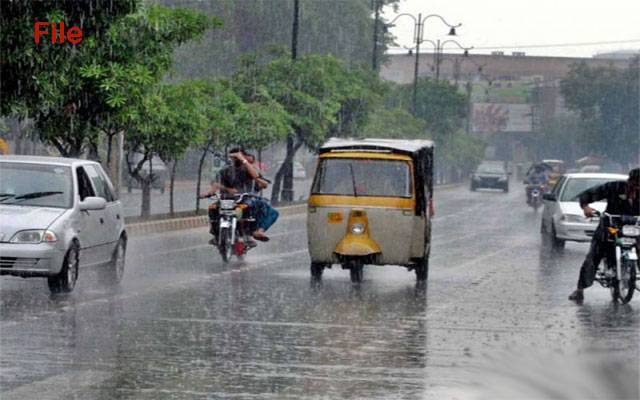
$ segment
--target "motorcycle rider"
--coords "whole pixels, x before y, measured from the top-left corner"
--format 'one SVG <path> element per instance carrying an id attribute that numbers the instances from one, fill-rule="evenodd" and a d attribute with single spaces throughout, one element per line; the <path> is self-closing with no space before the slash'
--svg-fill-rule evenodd
<path id="1" fill-rule="evenodd" d="M 221 170 L 216 180 L 212 182 L 210 191 L 201 195 L 203 197 L 207 197 L 213 195 L 219 190 L 226 194 L 254 193 L 255 186 L 265 189 L 268 184 L 261 176 L 249 160 L 247 159 L 246 154 L 241 148 L 234 148 L 230 150 L 229 155 L 233 160 L 232 165 L 228 166 Z M 252 235 L 256 240 L 265 241 L 269 240 L 265 233 L 264 221 L 257 221 L 259 227 Z M 251 211 L 255 211 L 255 204 L 249 204 Z M 217 222 L 215 214 L 212 219 Z M 276 221 L 274 219 L 267 227 Z M 211 231 L 216 231 L 213 227 Z"/>
<path id="2" fill-rule="evenodd" d="M 606 212 L 610 214 L 640 216 L 640 168 L 631 169 L 627 182 L 619 181 L 609 182 L 582 192 L 579 197 L 580 205 L 586 217 L 590 218 L 594 216 L 597 211 L 589 207 L 590 203 L 606 199 L 607 203 Z M 592 285 L 600 262 L 612 249 L 613 244 L 606 241 L 606 233 L 601 222 L 593 236 L 590 249 L 582 265 L 576 289 L 569 297 L 570 300 L 581 302 L 584 298 L 583 290 Z"/>
<path id="3" fill-rule="evenodd" d="M 528 171 L 527 176 L 527 182 L 528 186 L 526 188 L 527 204 L 531 204 L 532 198 L 532 192 L 535 187 L 542 185 L 546 186 L 548 182 L 548 169 L 541 164 L 536 164 Z"/>

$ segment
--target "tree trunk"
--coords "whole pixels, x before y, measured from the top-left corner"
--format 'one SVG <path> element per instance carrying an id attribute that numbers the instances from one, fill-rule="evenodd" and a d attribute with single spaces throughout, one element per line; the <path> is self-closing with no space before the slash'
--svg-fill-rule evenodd
<path id="1" fill-rule="evenodd" d="M 174 213 L 174 187 L 176 171 L 178 160 L 174 160 L 172 166 L 170 176 L 169 198 L 169 202 L 170 214 L 173 215 Z"/>
<path id="2" fill-rule="evenodd" d="M 281 195 L 282 202 L 289 202 L 293 201 L 294 196 L 293 183 L 293 162 L 295 154 L 294 137 L 290 135 L 287 139 L 286 148 L 286 155 L 283 164 L 282 168 L 284 168 L 283 183 L 283 187 Z"/>
<path id="3" fill-rule="evenodd" d="M 209 142 L 203 150 L 202 155 L 199 161 L 198 172 L 197 176 L 196 199 L 196 206 L 195 208 L 196 214 L 199 213 L 200 207 L 200 201 L 201 185 L 202 171 L 206 157 L 207 153 L 208 153 L 211 146 L 211 142 Z"/>
<path id="4" fill-rule="evenodd" d="M 143 178 L 140 182 L 142 190 L 141 217 L 145 218 L 149 217 L 150 213 L 150 208 L 151 186 L 151 179 L 148 177 Z"/>
<path id="5" fill-rule="evenodd" d="M 373 0 L 374 13 L 374 21 L 373 42 L 372 63 L 372 67 L 373 71 L 378 71 L 378 35 L 380 19 L 380 7 L 381 9 L 380 0 Z"/>
<path id="6" fill-rule="evenodd" d="M 297 58 L 298 37 L 299 31 L 299 0 L 294 0 L 294 10 L 292 30 L 291 54 L 292 60 L 296 60 Z"/>

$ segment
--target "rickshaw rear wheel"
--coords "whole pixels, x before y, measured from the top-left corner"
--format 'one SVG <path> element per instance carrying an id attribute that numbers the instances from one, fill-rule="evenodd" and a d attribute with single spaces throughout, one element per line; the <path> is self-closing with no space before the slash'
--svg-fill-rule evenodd
<path id="1" fill-rule="evenodd" d="M 350 271 L 350 278 L 352 283 L 357 284 L 361 283 L 363 279 L 363 264 L 358 262 L 352 262 L 349 267 Z"/>
<path id="2" fill-rule="evenodd" d="M 423 258 L 415 265 L 414 269 L 417 281 L 425 281 L 428 279 L 429 265 L 429 260 L 428 256 Z"/>
<path id="3" fill-rule="evenodd" d="M 321 280 L 323 272 L 325 265 L 321 263 L 316 263 L 312 262 L 310 266 L 310 270 L 311 276 L 312 279 L 317 281 Z"/>

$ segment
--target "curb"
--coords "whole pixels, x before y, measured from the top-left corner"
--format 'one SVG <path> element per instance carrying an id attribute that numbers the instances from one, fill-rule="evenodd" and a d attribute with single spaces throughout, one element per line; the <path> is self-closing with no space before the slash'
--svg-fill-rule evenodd
<path id="1" fill-rule="evenodd" d="M 135 236 L 154 233 L 183 230 L 206 227 L 208 223 L 208 215 L 204 215 L 151 221 L 130 223 L 126 225 L 126 231 L 129 236 Z M 301 214 L 305 213 L 307 208 L 307 203 L 288 206 L 276 207 L 281 217 L 286 216 Z"/>

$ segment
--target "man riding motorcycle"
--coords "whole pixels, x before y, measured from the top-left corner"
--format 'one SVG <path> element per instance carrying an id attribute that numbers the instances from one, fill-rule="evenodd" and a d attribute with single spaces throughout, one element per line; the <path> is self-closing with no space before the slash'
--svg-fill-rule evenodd
<path id="1" fill-rule="evenodd" d="M 263 189 L 268 186 L 268 182 L 260 174 L 247 158 L 247 154 L 241 148 L 235 148 L 230 151 L 229 155 L 233 160 L 233 164 L 221 170 L 216 180 L 212 182 L 211 187 L 209 191 L 201 195 L 201 197 L 208 197 L 220 191 L 224 194 L 240 194 L 247 193 L 251 194 L 255 192 L 257 188 Z M 265 241 L 270 240 L 264 232 L 274 223 L 278 216 L 278 212 L 263 199 L 258 197 L 254 197 L 248 200 L 249 212 L 255 213 L 258 229 L 251 234 L 256 240 Z M 218 219 L 218 215 L 210 215 L 214 225 Z M 214 236 L 217 229 L 212 224 L 211 231 Z M 212 211 L 217 214 L 217 209 Z"/>
<path id="2" fill-rule="evenodd" d="M 586 190 L 579 197 L 580 205 L 586 217 L 591 218 L 596 214 L 596 210 L 589 207 L 590 203 L 606 199 L 607 205 L 605 212 L 610 214 L 636 216 L 640 215 L 640 167 L 630 170 L 628 180 L 624 182 L 619 181 L 611 182 Z M 580 301 L 584 299 L 583 290 L 593 285 L 599 263 L 611 250 L 612 244 L 605 240 L 606 234 L 601 221 L 593 236 L 590 249 L 581 267 L 577 288 L 568 298 L 574 301 Z"/>
<path id="3" fill-rule="evenodd" d="M 548 183 L 548 169 L 542 164 L 536 164 L 527 172 L 526 183 L 527 183 L 526 190 L 527 200 L 527 204 L 531 204 L 532 198 L 532 191 L 542 186 L 546 187 Z"/>

